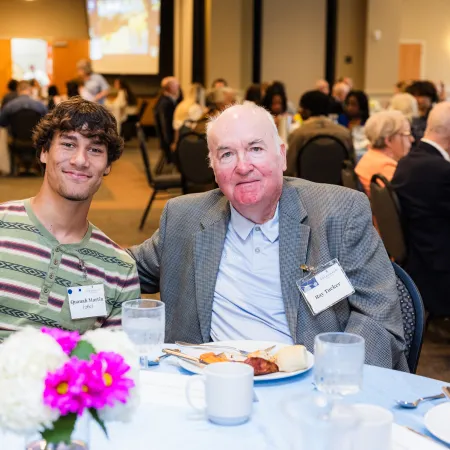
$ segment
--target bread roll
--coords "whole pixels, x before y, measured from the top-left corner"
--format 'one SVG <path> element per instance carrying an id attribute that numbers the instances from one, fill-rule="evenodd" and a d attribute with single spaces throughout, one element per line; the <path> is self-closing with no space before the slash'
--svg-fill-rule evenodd
<path id="1" fill-rule="evenodd" d="M 308 361 L 307 352 L 305 346 L 301 345 L 294 345 L 292 346 L 287 346 L 283 348 L 275 355 L 277 364 L 281 372 L 293 372 L 304 369 L 308 368 Z"/>

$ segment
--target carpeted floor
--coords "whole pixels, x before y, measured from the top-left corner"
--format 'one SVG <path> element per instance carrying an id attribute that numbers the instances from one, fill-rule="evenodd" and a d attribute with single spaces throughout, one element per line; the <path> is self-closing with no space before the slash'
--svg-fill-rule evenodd
<path id="1" fill-rule="evenodd" d="M 174 190 L 170 194 L 160 193 L 154 202 L 143 231 L 138 230 L 140 219 L 150 196 L 151 192 L 146 180 L 139 151 L 134 143 L 127 146 L 121 159 L 114 164 L 111 174 L 106 178 L 92 205 L 89 217 L 92 222 L 118 243 L 125 247 L 140 243 L 152 235 L 154 231 L 158 228 L 159 218 L 165 203 L 168 199 L 182 192 Z M 419 365 L 418 374 L 450 382 L 450 339 L 446 341 L 432 332 L 428 332 L 426 336 Z M 25 198 L 33 196 L 38 190 L 42 179 L 38 178 L 0 178 L 0 203 L 8 200 Z M 149 144 L 151 151 L 151 162 L 155 166 L 158 156 L 155 139 L 150 139 Z"/>

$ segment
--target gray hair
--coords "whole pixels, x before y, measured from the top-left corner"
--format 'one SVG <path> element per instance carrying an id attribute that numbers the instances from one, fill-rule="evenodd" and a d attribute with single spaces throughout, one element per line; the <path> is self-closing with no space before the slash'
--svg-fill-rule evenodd
<path id="1" fill-rule="evenodd" d="M 399 111 L 411 122 L 413 118 L 418 117 L 419 115 L 418 104 L 416 98 L 412 95 L 408 93 L 398 93 L 393 96 L 390 103 L 389 110 L 394 110 Z"/>
<path id="2" fill-rule="evenodd" d="M 210 117 L 207 124 L 206 130 L 206 134 L 208 145 L 209 152 L 208 153 L 208 158 L 210 166 L 212 167 L 211 148 L 210 143 L 210 139 L 214 125 L 220 118 L 224 113 L 229 114 L 229 110 L 234 110 L 234 109 L 247 111 L 253 114 L 261 114 L 269 121 L 273 136 L 276 148 L 279 154 L 281 154 L 281 146 L 283 142 L 282 138 L 278 135 L 278 130 L 273 117 L 265 108 L 259 106 L 252 102 L 245 102 L 242 104 L 238 103 L 230 105 L 217 115 Z"/>
<path id="3" fill-rule="evenodd" d="M 430 112 L 428 117 L 426 130 L 425 131 L 425 136 L 430 133 L 437 134 L 447 138 L 450 137 L 450 102 L 445 101 L 436 104 Z"/>
<path id="4" fill-rule="evenodd" d="M 397 134 L 405 123 L 406 117 L 399 111 L 390 110 L 392 111 L 383 111 L 373 114 L 366 122 L 364 130 L 367 138 L 370 142 L 372 148 L 377 149 L 383 149 L 387 146 L 385 140 Z"/>
<path id="5" fill-rule="evenodd" d="M 93 72 L 91 61 L 86 59 L 82 59 L 77 62 L 77 69 L 81 69 L 82 70 L 88 75 L 92 74 Z"/>

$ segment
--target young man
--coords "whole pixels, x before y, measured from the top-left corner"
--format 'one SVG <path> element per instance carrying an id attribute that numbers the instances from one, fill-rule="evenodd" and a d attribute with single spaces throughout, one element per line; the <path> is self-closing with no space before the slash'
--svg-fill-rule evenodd
<path id="1" fill-rule="evenodd" d="M 44 181 L 38 194 L 33 198 L 0 204 L 0 340 L 24 325 L 55 327 L 83 332 L 101 326 L 120 326 L 121 302 L 139 297 L 140 291 L 135 264 L 131 258 L 103 233 L 87 220 L 89 208 L 94 195 L 100 187 L 103 177 L 109 174 L 112 163 L 122 155 L 123 143 L 117 132 L 116 120 L 103 106 L 75 97 L 60 104 L 40 121 L 34 132 L 34 142 L 40 162 L 45 166 Z"/>

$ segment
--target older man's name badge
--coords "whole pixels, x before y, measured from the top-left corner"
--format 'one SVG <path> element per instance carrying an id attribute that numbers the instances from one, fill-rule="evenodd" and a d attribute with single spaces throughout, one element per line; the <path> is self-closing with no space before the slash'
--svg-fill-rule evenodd
<path id="1" fill-rule="evenodd" d="M 104 284 L 97 284 L 99 285 L 76 286 L 68 288 L 67 289 L 69 303 L 71 316 L 72 319 L 82 319 L 92 317 L 107 316 L 104 288 Z"/>
<path id="2" fill-rule="evenodd" d="M 356 292 L 339 263 L 337 259 L 334 259 L 328 263 L 315 268 L 301 267 L 309 272 L 307 276 L 297 281 L 297 285 L 301 293 L 313 314 L 316 315 Z"/>

